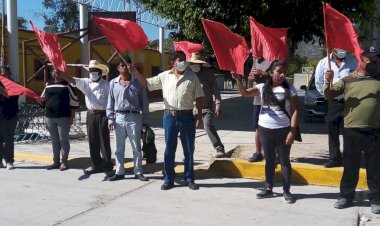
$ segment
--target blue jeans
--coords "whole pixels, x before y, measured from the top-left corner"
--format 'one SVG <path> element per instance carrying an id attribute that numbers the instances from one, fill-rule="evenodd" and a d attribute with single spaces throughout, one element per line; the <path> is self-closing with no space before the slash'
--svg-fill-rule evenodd
<path id="1" fill-rule="evenodd" d="M 142 164 L 141 141 L 141 135 L 143 120 L 142 115 L 140 114 L 129 113 L 125 114 L 116 113 L 116 118 L 114 127 L 115 131 L 116 149 L 115 154 L 116 170 L 116 174 L 120 175 L 124 175 L 125 173 L 124 163 L 125 145 L 126 138 L 128 137 L 132 147 L 133 152 L 134 170 L 134 175 L 142 174 Z"/>
<path id="2" fill-rule="evenodd" d="M 178 141 L 177 140 L 178 133 L 180 133 L 180 138 L 182 145 L 184 153 L 185 159 L 185 165 L 184 180 L 187 182 L 194 182 L 194 172 L 193 155 L 195 147 L 194 145 L 195 139 L 195 120 L 192 112 L 184 113 L 178 116 L 174 116 L 167 112 L 164 112 L 163 123 L 164 128 L 165 132 L 165 140 L 166 146 L 164 156 L 164 179 L 165 183 L 173 184 L 175 177 L 174 165 L 175 159 L 175 154 L 177 146 Z"/>

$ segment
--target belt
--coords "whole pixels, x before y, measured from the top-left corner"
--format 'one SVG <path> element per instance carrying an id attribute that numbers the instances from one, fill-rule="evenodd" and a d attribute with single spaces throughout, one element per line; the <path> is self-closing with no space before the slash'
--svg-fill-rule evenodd
<path id="1" fill-rule="evenodd" d="M 335 101 L 340 102 L 344 102 L 344 98 L 340 98 L 336 99 L 332 99 Z"/>
<path id="2" fill-rule="evenodd" d="M 193 109 L 183 110 L 174 110 L 166 109 L 164 110 L 167 114 L 168 113 L 173 116 L 177 116 L 188 113 L 192 113 L 193 111 Z"/>
<path id="3" fill-rule="evenodd" d="M 124 114 L 140 114 L 140 111 L 126 110 L 116 110 L 117 113 Z"/>
<path id="4" fill-rule="evenodd" d="M 105 114 L 106 112 L 106 110 L 102 110 L 92 109 L 88 109 L 87 112 L 91 114 Z"/>

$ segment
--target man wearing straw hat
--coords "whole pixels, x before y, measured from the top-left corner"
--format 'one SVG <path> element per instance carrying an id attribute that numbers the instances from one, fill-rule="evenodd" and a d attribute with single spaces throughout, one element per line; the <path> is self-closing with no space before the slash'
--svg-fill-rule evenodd
<path id="1" fill-rule="evenodd" d="M 204 95 L 203 99 L 202 116 L 204 128 L 214 148 L 217 152 L 214 158 L 221 158 L 226 157 L 224 146 L 221 141 L 216 129 L 213 121 L 214 117 L 220 117 L 222 112 L 221 109 L 221 96 L 219 91 L 217 85 L 216 79 L 214 73 L 211 71 L 210 66 L 207 62 L 205 62 L 200 53 L 194 52 L 196 53 L 192 53 L 191 57 L 188 61 L 190 64 L 190 68 L 197 76 L 201 84 Z M 214 98 L 215 96 L 215 112 L 214 109 Z M 196 115 L 197 113 L 195 108 Z"/>
<path id="2" fill-rule="evenodd" d="M 85 170 L 85 174 L 92 174 L 102 172 L 110 172 L 113 168 L 113 164 L 111 160 L 110 135 L 106 113 L 106 109 L 109 91 L 109 83 L 101 77 L 104 75 L 108 75 L 109 69 L 106 65 L 102 64 L 96 60 L 91 60 L 88 66 L 89 73 L 89 78 L 80 78 L 72 77 L 62 74 L 58 76 L 74 85 L 85 95 L 85 100 L 87 109 L 87 132 L 92 166 Z"/>
<path id="3" fill-rule="evenodd" d="M 343 160 L 340 148 L 339 134 L 343 123 L 344 95 L 343 94 L 328 101 L 328 107 L 325 119 L 328 131 L 329 155 L 329 161 L 324 164 L 324 167 L 329 168 L 342 166 L 342 162 Z M 357 67 L 357 63 L 355 58 L 347 54 L 346 50 L 340 49 L 333 49 L 332 52 L 328 58 L 326 57 L 321 60 L 318 64 L 315 71 L 315 85 L 317 90 L 322 94 L 324 94 L 323 90 L 324 82 L 324 74 L 328 68 L 328 62 L 330 60 L 331 68 L 334 72 L 333 82 L 336 82 L 345 77 L 349 75 L 350 72 L 354 71 Z"/>

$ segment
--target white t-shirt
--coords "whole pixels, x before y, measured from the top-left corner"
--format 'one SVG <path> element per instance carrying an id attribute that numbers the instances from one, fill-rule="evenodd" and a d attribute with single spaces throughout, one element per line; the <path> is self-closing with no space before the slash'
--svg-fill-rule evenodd
<path id="1" fill-rule="evenodd" d="M 268 106 L 265 102 L 263 98 L 263 92 L 265 84 L 259 84 L 255 86 L 259 89 L 262 103 L 261 111 L 259 117 L 258 125 L 265 128 L 272 129 L 284 128 L 290 126 L 290 121 L 286 114 L 282 111 L 280 106 L 276 105 L 272 105 Z M 291 114 L 290 99 L 285 98 L 285 90 L 281 85 L 272 89 L 275 96 L 279 102 L 286 100 L 285 104 L 285 108 L 288 112 L 290 116 Z M 297 95 L 297 92 L 293 86 L 289 83 L 289 95 L 292 97 Z"/>

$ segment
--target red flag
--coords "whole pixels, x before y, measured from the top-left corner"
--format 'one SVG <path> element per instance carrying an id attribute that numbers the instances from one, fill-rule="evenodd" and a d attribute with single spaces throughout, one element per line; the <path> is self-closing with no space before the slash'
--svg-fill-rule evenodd
<path id="1" fill-rule="evenodd" d="M 287 36 L 288 28 L 274 28 L 266 27 L 259 23 L 252 17 L 250 17 L 250 27 L 252 48 L 252 52 L 253 56 L 259 57 L 263 57 L 265 60 L 270 61 L 278 60 L 285 61 L 288 53 Z"/>
<path id="2" fill-rule="evenodd" d="M 134 51 L 140 50 L 147 46 L 149 43 L 148 39 L 142 28 L 136 23 L 132 21 L 123 19 L 104 18 L 92 16 L 92 18 L 96 25 L 107 38 L 109 41 L 118 52 L 121 52 L 129 50 Z"/>
<path id="3" fill-rule="evenodd" d="M 202 23 L 216 56 L 220 69 L 232 71 L 242 75 L 244 74 L 244 63 L 249 55 L 249 49 L 244 37 L 238 35 L 234 33 L 228 28 L 224 24 L 209 20 L 205 19 L 202 19 Z"/>
<path id="4" fill-rule="evenodd" d="M 191 54 L 194 52 L 199 52 L 203 49 L 203 45 L 202 44 L 194 43 L 186 41 L 181 41 L 179 42 L 173 42 L 174 47 L 175 51 L 182 51 L 186 54 L 186 58 L 188 61 L 191 57 Z"/>
<path id="5" fill-rule="evenodd" d="M 355 31 L 352 23 L 350 19 L 333 8 L 327 3 L 323 3 L 325 35 L 326 47 L 330 49 L 337 48 L 343 49 L 354 53 L 358 61 L 358 65 L 361 60 L 361 56 L 362 50 L 358 42 L 358 36 Z"/>
<path id="6" fill-rule="evenodd" d="M 67 67 L 65 62 L 63 58 L 60 46 L 58 39 L 58 36 L 51 33 L 44 32 L 36 28 L 31 21 L 29 21 L 35 33 L 43 52 L 44 52 L 49 61 L 53 64 L 52 65 L 60 71 L 65 72 L 67 71 Z"/>
<path id="7" fill-rule="evenodd" d="M 37 102 L 41 102 L 42 100 L 36 93 L 31 90 L 20 85 L 12 81 L 1 75 L 0 76 L 0 80 L 3 84 L 9 96 L 15 96 L 24 95 L 31 98 L 36 100 Z"/>

